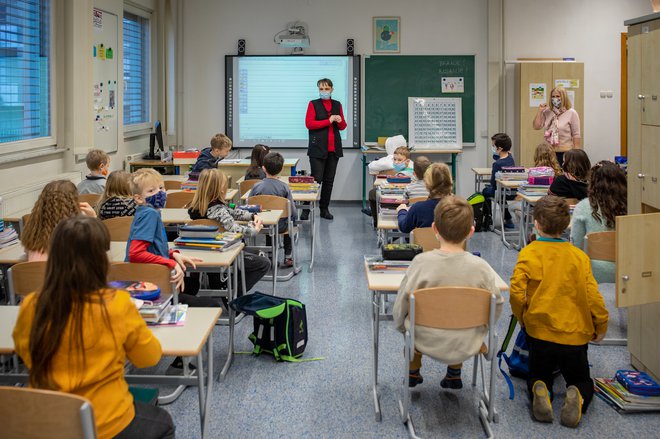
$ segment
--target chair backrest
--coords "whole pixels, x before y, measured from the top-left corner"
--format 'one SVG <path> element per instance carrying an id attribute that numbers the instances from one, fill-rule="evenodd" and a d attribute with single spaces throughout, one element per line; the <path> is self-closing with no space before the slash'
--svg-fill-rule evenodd
<path id="1" fill-rule="evenodd" d="M 41 439 L 93 439 L 97 437 L 96 428 L 92 406 L 88 400 L 77 395 L 47 390 L 17 387 L 2 387 L 0 389 L 0 413 L 2 437 L 8 439 L 28 438 Z"/>
<path id="2" fill-rule="evenodd" d="M 415 325 L 441 329 L 465 329 L 488 325 L 490 313 L 491 293 L 485 289 L 466 287 L 437 287 L 417 290 L 413 292 L 414 298 L 414 315 Z"/>
<path id="3" fill-rule="evenodd" d="M 101 194 L 79 194 L 78 197 L 79 202 L 87 202 L 90 206 L 95 207 L 100 200 L 101 196 Z"/>
<path id="4" fill-rule="evenodd" d="M 173 180 L 164 180 L 164 186 L 166 190 L 180 190 L 181 188 L 182 183 L 181 181 Z"/>
<path id="5" fill-rule="evenodd" d="M 174 285 L 171 281 L 171 275 L 170 270 L 166 265 L 122 262 L 111 263 L 108 275 L 108 281 L 141 281 L 154 283 L 160 288 L 162 293 L 174 293 Z"/>
<path id="6" fill-rule="evenodd" d="M 251 179 L 249 180 L 245 180 L 240 182 L 239 188 L 240 196 L 242 196 L 246 193 L 253 188 L 254 185 L 262 181 L 258 179 Z"/>
<path id="7" fill-rule="evenodd" d="M 287 198 L 271 195 L 256 195 L 248 198 L 248 204 L 257 204 L 261 205 L 262 209 L 275 210 L 282 210 L 283 212 L 279 218 L 287 218 L 289 215 L 289 201 Z"/>
<path id="8" fill-rule="evenodd" d="M 35 261 L 31 262 L 24 262 L 13 265 L 8 271 L 10 305 L 17 305 L 16 296 L 25 296 L 33 292 L 38 291 L 43 287 L 46 270 L 46 261 Z"/>
<path id="9" fill-rule="evenodd" d="M 436 237 L 433 231 L 432 227 L 425 227 L 423 228 L 416 228 L 410 233 L 411 239 L 411 243 L 417 244 L 422 246 L 424 252 L 440 248 L 440 241 Z"/>
<path id="10" fill-rule="evenodd" d="M 210 219 L 198 219 L 187 222 L 186 225 L 198 225 L 211 226 L 215 226 L 219 227 L 219 232 L 224 232 L 225 228 L 218 222 L 214 220 Z"/>
<path id="11" fill-rule="evenodd" d="M 131 226 L 134 216 L 125 216 L 123 217 L 116 217 L 104 220 L 102 222 L 106 227 L 110 233 L 111 241 L 127 241 L 130 233 Z"/>
<path id="12" fill-rule="evenodd" d="M 179 192 L 168 193 L 165 208 L 183 208 L 190 204 L 194 197 L 194 192 L 181 191 Z"/>
<path id="13" fill-rule="evenodd" d="M 412 197 L 414 198 L 410 198 L 408 204 L 409 206 L 414 204 L 418 202 L 425 201 L 429 198 L 427 197 Z"/>
<path id="14" fill-rule="evenodd" d="M 596 232 L 588 233 L 585 237 L 585 253 L 592 259 L 605 261 L 616 262 L 616 238 L 615 231 L 604 231 L 600 232 Z"/>

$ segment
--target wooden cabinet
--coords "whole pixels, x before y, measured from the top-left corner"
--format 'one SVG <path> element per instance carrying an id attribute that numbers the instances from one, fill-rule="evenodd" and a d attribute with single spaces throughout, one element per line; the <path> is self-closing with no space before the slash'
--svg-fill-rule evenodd
<path id="1" fill-rule="evenodd" d="M 616 281 L 617 305 L 628 309 L 628 346 L 633 366 L 660 378 L 660 212 L 660 104 L 660 13 L 627 21 L 628 35 L 628 216 L 617 218 L 617 276 Z"/>
<path id="2" fill-rule="evenodd" d="M 573 62 L 521 62 L 516 65 L 516 113 L 515 117 L 516 133 L 513 137 L 514 145 L 514 155 L 517 164 L 524 166 L 533 166 L 534 151 L 537 145 L 544 142 L 544 130 L 533 130 L 532 123 L 538 111 L 538 105 L 532 106 L 530 100 L 530 88 L 532 84 L 544 84 L 546 88 L 545 103 L 549 101 L 550 92 L 555 87 L 556 81 L 571 80 L 574 86 L 565 88 L 573 98 L 571 104 L 583 121 L 584 95 L 584 64 Z M 582 143 L 584 145 L 584 128 L 582 123 L 581 129 Z"/>

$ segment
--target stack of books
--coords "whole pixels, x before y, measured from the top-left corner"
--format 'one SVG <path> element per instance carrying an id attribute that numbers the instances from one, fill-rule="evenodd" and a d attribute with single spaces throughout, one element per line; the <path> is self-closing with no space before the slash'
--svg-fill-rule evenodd
<path id="1" fill-rule="evenodd" d="M 534 184 L 525 183 L 517 189 L 521 195 L 534 196 L 543 196 L 547 195 L 550 185 Z"/>
<path id="2" fill-rule="evenodd" d="M 140 314 L 147 324 L 157 324 L 166 314 L 168 309 L 171 305 L 172 299 L 172 294 L 166 293 L 168 294 L 161 294 L 159 298 L 151 301 L 141 301 L 138 299 L 135 300 L 136 305 Z"/>
<path id="3" fill-rule="evenodd" d="M 496 173 L 496 178 L 505 181 L 526 181 L 528 178 L 527 170 L 523 167 L 503 167 L 502 170 Z"/>
<path id="4" fill-rule="evenodd" d="M 401 261 L 383 260 L 382 256 L 370 256 L 366 255 L 364 256 L 369 272 L 376 273 L 391 273 L 389 274 L 404 273 L 409 267 L 412 261 Z"/>
<path id="5" fill-rule="evenodd" d="M 404 196 L 404 186 L 388 185 L 379 186 L 379 195 L 378 200 L 380 208 L 380 214 L 383 219 L 396 219 L 397 217 L 396 209 L 401 204 L 407 204 L 407 201 Z"/>
<path id="6" fill-rule="evenodd" d="M 290 176 L 288 179 L 288 185 L 292 192 L 297 193 L 314 193 L 318 192 L 319 188 L 319 184 L 315 182 L 314 177 L 312 176 Z"/>
<path id="7" fill-rule="evenodd" d="M 4 248 L 19 243 L 18 235 L 14 228 L 11 225 L 7 225 L 0 233 L 0 248 Z"/>
<path id="8" fill-rule="evenodd" d="M 214 237 L 180 237 L 175 239 L 174 242 L 175 248 L 184 249 L 199 250 L 220 251 L 222 252 L 227 251 L 242 242 L 242 233 L 226 232 L 216 233 Z"/>
<path id="9" fill-rule="evenodd" d="M 632 392 L 616 379 L 600 378 L 595 378 L 595 392 L 601 399 L 621 413 L 632 413 L 660 411 L 660 396 L 650 396 L 638 395 Z"/>
<path id="10" fill-rule="evenodd" d="M 198 181 L 194 180 L 188 180 L 184 182 L 182 182 L 181 187 L 182 190 L 191 191 L 196 191 L 198 187 Z"/>

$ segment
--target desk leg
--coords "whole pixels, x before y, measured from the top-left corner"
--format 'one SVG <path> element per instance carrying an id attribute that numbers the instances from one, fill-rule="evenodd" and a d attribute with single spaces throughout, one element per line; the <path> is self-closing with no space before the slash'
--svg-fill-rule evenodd
<path id="1" fill-rule="evenodd" d="M 235 316 L 235 311 L 230 307 L 228 307 L 229 319 L 229 338 L 227 359 L 219 377 L 223 380 L 226 376 L 233 360 L 234 352 L 234 338 Z M 238 283 L 238 276 L 237 276 L 240 254 L 230 270 L 234 270 L 230 274 L 232 278 L 228 280 L 227 284 L 228 290 L 228 302 L 230 302 L 236 298 L 236 295 Z"/>
<path id="2" fill-rule="evenodd" d="M 239 255 L 239 260 L 241 276 L 241 281 L 242 291 L 244 295 L 247 294 L 246 288 L 246 284 L 245 275 L 246 275 L 244 261 L 244 249 Z M 238 290 L 236 295 L 237 297 L 238 295 Z"/>
<path id="3" fill-rule="evenodd" d="M 310 220 L 311 232 L 310 230 L 311 238 L 311 260 L 308 271 L 312 273 L 314 263 L 315 249 L 315 236 L 316 232 L 315 225 L 315 214 L 317 201 L 313 201 L 310 205 L 311 210 L 310 215 Z"/>
<path id="4" fill-rule="evenodd" d="M 379 306 L 381 299 L 381 295 L 379 291 L 372 291 L 372 325 L 373 347 L 373 394 L 375 410 L 375 415 L 376 421 L 380 422 L 382 419 L 378 389 L 378 368 L 379 346 Z"/>
<path id="5" fill-rule="evenodd" d="M 210 403 L 212 395 L 213 377 L 213 335 L 211 330 L 206 344 L 207 348 L 207 383 L 205 399 L 205 404 L 203 408 L 200 405 L 201 423 L 201 435 L 202 439 L 206 437 L 206 422 L 210 408 Z"/>
<path id="6" fill-rule="evenodd" d="M 362 156 L 362 209 L 366 209 L 366 175 L 367 163 L 366 154 L 363 153 Z"/>
<path id="7" fill-rule="evenodd" d="M 277 274 L 278 268 L 278 251 L 279 247 L 278 242 L 279 235 L 278 224 L 276 224 L 271 227 L 272 238 L 271 241 L 273 248 L 272 247 L 273 263 L 273 296 L 276 295 Z"/>
<path id="8" fill-rule="evenodd" d="M 203 438 L 204 436 L 203 431 L 204 427 L 205 413 L 205 403 L 207 396 L 205 392 L 205 385 L 204 381 L 205 377 L 203 354 L 203 350 L 197 354 L 198 391 L 199 403 L 200 425 L 200 431 Z"/>

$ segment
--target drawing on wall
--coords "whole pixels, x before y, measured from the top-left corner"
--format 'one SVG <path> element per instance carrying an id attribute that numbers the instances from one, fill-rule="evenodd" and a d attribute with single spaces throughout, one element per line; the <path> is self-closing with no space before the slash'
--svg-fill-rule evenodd
<path id="1" fill-rule="evenodd" d="M 555 87 L 562 87 L 566 89 L 573 88 L 579 88 L 579 79 L 559 79 L 555 80 Z"/>
<path id="2" fill-rule="evenodd" d="M 547 102 L 546 93 L 547 88 L 545 83 L 529 83 L 529 98 L 530 104 L 529 102 L 530 107 L 537 107 L 541 104 Z"/>
<path id="3" fill-rule="evenodd" d="M 400 17 L 373 17 L 373 40 L 374 42 L 373 53 L 400 53 Z"/>
<path id="4" fill-rule="evenodd" d="M 441 79 L 442 89 L 442 93 L 464 93 L 464 77 L 442 77 Z"/>

